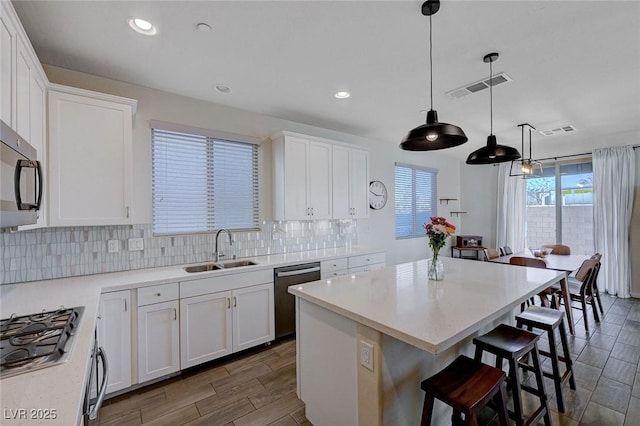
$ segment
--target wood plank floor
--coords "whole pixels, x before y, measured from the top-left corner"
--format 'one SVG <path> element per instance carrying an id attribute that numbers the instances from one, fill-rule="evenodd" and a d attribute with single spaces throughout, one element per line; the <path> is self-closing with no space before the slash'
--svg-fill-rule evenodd
<path id="1" fill-rule="evenodd" d="M 177 377 L 107 400 L 100 412 L 100 425 L 109 426 L 165 425 L 250 426 L 276 425 L 281 426 L 310 425 L 305 417 L 304 404 L 296 397 L 295 339 L 290 339 L 246 353 L 236 358 L 208 364 L 204 367 L 189 370 Z"/>

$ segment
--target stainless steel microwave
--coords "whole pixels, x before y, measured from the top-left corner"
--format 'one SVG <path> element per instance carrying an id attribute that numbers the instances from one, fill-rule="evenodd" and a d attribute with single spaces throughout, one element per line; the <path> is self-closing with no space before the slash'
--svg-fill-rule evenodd
<path id="1" fill-rule="evenodd" d="M 0 120 L 0 229 L 11 228 L 23 225 L 33 224 L 37 222 L 43 191 L 43 181 L 41 165 L 37 158 L 37 151 L 4 122 Z"/>

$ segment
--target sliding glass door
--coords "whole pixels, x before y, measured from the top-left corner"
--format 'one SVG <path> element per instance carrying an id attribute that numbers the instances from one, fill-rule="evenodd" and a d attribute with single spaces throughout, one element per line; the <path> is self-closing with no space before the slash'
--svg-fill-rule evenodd
<path id="1" fill-rule="evenodd" d="M 529 247 L 538 247 L 544 244 L 561 244 L 568 245 L 571 249 L 572 254 L 593 254 L 593 206 L 592 165 L 590 161 L 586 162 L 561 163 L 546 165 L 534 176 L 527 179 L 527 243 Z"/>

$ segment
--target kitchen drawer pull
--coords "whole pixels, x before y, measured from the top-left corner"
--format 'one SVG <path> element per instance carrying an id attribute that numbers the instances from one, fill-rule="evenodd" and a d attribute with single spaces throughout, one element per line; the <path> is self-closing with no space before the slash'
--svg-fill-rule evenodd
<path id="1" fill-rule="evenodd" d="M 155 296 L 160 297 L 161 295 L 161 293 L 159 292 L 155 294 Z"/>
<path id="2" fill-rule="evenodd" d="M 177 320 L 177 311 L 174 307 L 173 309 L 173 319 L 176 320 Z"/>
<path id="3" fill-rule="evenodd" d="M 234 303 L 233 304 L 234 307 L 237 307 L 237 299 L 235 295 L 233 298 Z"/>
<path id="4" fill-rule="evenodd" d="M 227 308 L 230 309 L 231 307 L 230 302 L 230 298 L 226 298 L 227 300 Z"/>

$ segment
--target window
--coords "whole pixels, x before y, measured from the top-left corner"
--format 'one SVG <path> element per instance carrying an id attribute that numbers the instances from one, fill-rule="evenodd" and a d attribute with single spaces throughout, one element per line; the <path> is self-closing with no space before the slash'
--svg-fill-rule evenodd
<path id="1" fill-rule="evenodd" d="M 258 149 L 256 144 L 213 137 L 203 130 L 201 135 L 170 130 L 181 126 L 168 125 L 157 128 L 152 122 L 152 158 L 153 224 L 154 234 L 180 234 L 210 232 L 221 228 L 238 229 L 254 229 L 258 227 L 259 221 Z"/>
<path id="2" fill-rule="evenodd" d="M 436 191 L 437 171 L 426 168 L 395 163 L 395 217 L 396 239 L 422 237 L 426 235 L 422 224 L 430 222 L 430 217 L 436 215 Z"/>
<path id="3" fill-rule="evenodd" d="M 541 174 L 527 179 L 527 242 L 530 247 L 537 247 L 543 244 L 551 244 L 556 243 L 570 246 L 572 254 L 592 254 L 594 249 L 593 238 L 593 207 L 592 162 L 570 162 L 545 165 Z"/>

